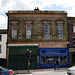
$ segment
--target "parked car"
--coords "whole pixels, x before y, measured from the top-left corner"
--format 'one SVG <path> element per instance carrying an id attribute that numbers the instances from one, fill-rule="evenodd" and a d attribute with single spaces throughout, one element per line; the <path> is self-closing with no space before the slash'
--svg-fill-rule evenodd
<path id="1" fill-rule="evenodd" d="M 0 75 L 14 75 L 13 71 L 11 70 L 9 70 L 1 66 L 0 67 Z"/>
<path id="2" fill-rule="evenodd" d="M 68 68 L 67 73 L 69 75 L 75 75 L 75 66 Z"/>

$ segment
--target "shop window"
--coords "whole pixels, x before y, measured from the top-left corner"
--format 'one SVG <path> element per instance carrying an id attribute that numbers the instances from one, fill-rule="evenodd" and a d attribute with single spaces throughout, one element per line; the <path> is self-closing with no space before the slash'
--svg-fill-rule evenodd
<path id="1" fill-rule="evenodd" d="M 58 60 L 58 56 L 54 56 L 54 60 L 57 61 Z"/>
<path id="2" fill-rule="evenodd" d="M 12 25 L 12 39 L 17 39 L 17 25 Z"/>
<path id="3" fill-rule="evenodd" d="M 50 57 L 46 56 L 46 64 L 49 64 L 49 58 Z"/>
<path id="4" fill-rule="evenodd" d="M 41 56 L 41 64 L 45 64 L 45 57 L 43 56 Z"/>
<path id="5" fill-rule="evenodd" d="M 75 52 L 73 52 L 72 55 L 72 64 L 75 65 Z"/>
<path id="6" fill-rule="evenodd" d="M 53 64 L 54 63 L 53 58 L 53 56 L 50 56 L 50 64 Z"/>
<path id="7" fill-rule="evenodd" d="M 45 39 L 49 39 L 50 37 L 50 30 L 49 25 L 44 25 L 44 35 Z"/>
<path id="8" fill-rule="evenodd" d="M 1 42 L 2 37 L 0 34 L 0 40 Z"/>
<path id="9" fill-rule="evenodd" d="M 73 45 L 75 49 L 75 37 L 73 37 Z"/>
<path id="10" fill-rule="evenodd" d="M 73 33 L 75 33 L 75 25 L 73 25 Z"/>
<path id="11" fill-rule="evenodd" d="M 0 54 L 1 52 L 1 44 L 0 46 Z"/>
<path id="12" fill-rule="evenodd" d="M 63 61 L 63 60 L 62 56 L 59 56 L 59 63 L 62 63 Z"/>
<path id="13" fill-rule="evenodd" d="M 63 61 L 66 65 L 67 63 L 67 56 L 64 56 L 63 59 Z"/>
<path id="14" fill-rule="evenodd" d="M 31 39 L 31 25 L 26 25 L 26 39 Z"/>
<path id="15" fill-rule="evenodd" d="M 58 39 L 63 39 L 63 25 L 60 25 L 59 23 L 58 28 Z"/>

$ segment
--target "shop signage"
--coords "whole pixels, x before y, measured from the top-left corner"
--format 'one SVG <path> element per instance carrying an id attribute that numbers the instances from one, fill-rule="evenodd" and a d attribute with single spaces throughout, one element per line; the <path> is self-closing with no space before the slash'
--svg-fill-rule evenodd
<path id="1" fill-rule="evenodd" d="M 52 53 L 50 54 L 57 53 L 67 53 L 66 50 L 41 50 L 41 53 L 49 54 Z"/>

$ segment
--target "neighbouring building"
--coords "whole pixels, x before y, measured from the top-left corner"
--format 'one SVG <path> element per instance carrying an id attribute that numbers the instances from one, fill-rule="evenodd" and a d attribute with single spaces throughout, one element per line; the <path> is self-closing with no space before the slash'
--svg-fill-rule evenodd
<path id="1" fill-rule="evenodd" d="M 6 58 L 6 47 L 7 43 L 6 45 L 7 41 L 7 30 L 3 29 L 0 29 L 0 66 L 6 66 L 7 61 L 6 60 L 7 56 Z"/>
<path id="2" fill-rule="evenodd" d="M 75 65 L 75 17 L 70 17 L 66 18 L 68 19 L 68 40 L 70 44 L 69 53 L 69 60 L 70 66 L 71 66 Z"/>
<path id="3" fill-rule="evenodd" d="M 67 23 L 67 12 L 65 11 L 45 11 L 39 10 L 38 8 L 31 11 L 30 10 L 24 11 L 8 11 L 8 13 L 6 13 L 8 17 L 8 43 L 7 41 L 8 45 L 7 48 L 8 64 L 8 68 L 19 69 L 26 69 L 28 68 L 27 64 L 28 66 L 27 58 L 26 54 L 27 50 L 28 49 L 32 51 L 32 56 L 30 60 L 30 66 L 31 70 L 33 68 L 43 68 L 54 67 L 54 61 L 58 60 L 59 62 L 59 67 L 64 67 L 69 66 L 69 46 L 67 42 L 68 40 Z"/>

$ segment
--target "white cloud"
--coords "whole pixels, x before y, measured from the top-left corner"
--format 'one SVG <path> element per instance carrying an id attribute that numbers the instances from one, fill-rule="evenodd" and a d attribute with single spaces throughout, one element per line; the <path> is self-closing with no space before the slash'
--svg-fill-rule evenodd
<path id="1" fill-rule="evenodd" d="M 46 7 L 46 6 L 50 8 L 52 5 L 56 4 L 56 6 L 63 6 L 63 8 L 66 8 L 67 10 L 66 10 L 68 12 L 68 16 L 75 16 L 75 0 L 0 0 L 0 11 L 2 14 L 0 14 L 0 16 L 2 19 L 0 19 L 1 22 L 0 22 L 0 29 L 1 27 L 6 27 L 6 26 L 4 26 L 4 25 L 7 25 L 7 23 L 6 23 L 6 16 L 3 16 L 3 14 L 5 14 L 8 10 L 34 10 L 35 7 L 39 7 L 40 10 L 46 10 L 46 8 L 43 7 Z M 67 9 L 67 8 L 70 8 L 70 9 Z M 4 21 L 2 19 L 4 19 Z M 3 24 L 5 24 L 3 25 Z M 59 8 L 60 8 L 60 7 Z M 50 9 L 49 10 L 50 10 Z M 2 24 L 2 25 L 1 25 Z"/>
<path id="2" fill-rule="evenodd" d="M 0 29 L 7 29 L 7 17 L 5 17 L 1 15 L 0 16 Z"/>

